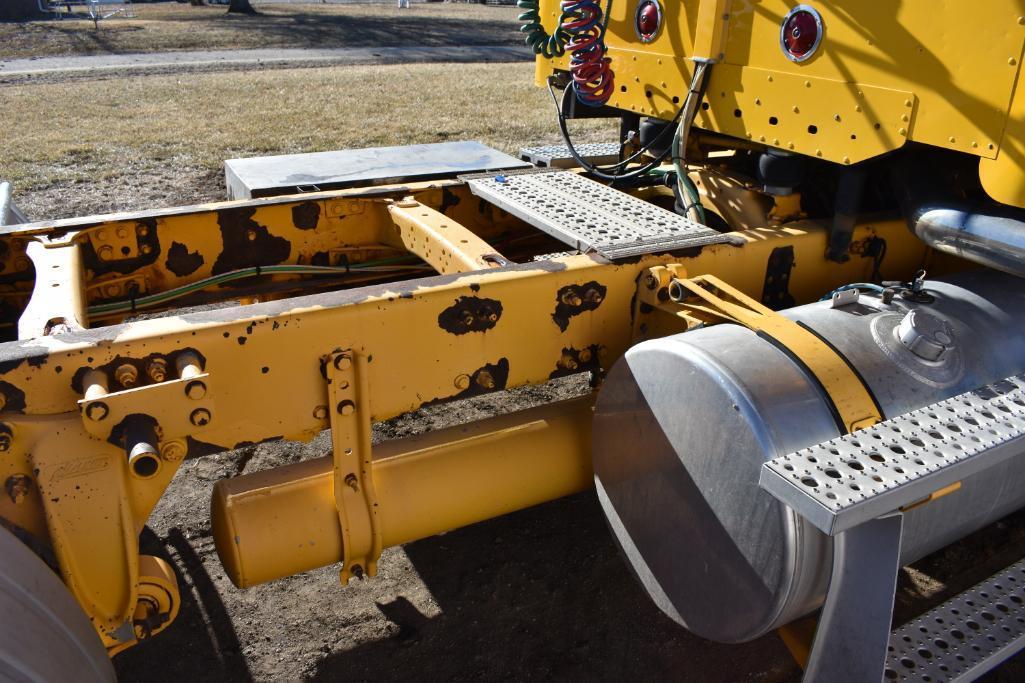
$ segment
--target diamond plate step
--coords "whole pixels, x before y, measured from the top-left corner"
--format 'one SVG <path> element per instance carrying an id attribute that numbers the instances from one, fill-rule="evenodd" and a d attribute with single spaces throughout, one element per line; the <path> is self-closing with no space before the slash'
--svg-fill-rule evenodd
<path id="1" fill-rule="evenodd" d="M 1025 376 L 1014 376 L 869 427 L 767 462 L 761 469 L 760 486 L 809 520 L 823 532 L 833 535 L 907 506 L 982 469 L 1025 452 Z"/>
<path id="2" fill-rule="evenodd" d="M 583 177 L 571 171 L 549 170 L 532 170 L 521 172 L 473 174 L 460 176 L 475 194 L 582 252 L 596 252 L 612 260 L 653 253 L 664 253 L 691 247 L 732 241 L 728 236 L 637 198 Z"/>
<path id="3" fill-rule="evenodd" d="M 938 682 L 974 680 L 1020 651 L 1025 645 L 1025 559 L 893 631 L 891 635 L 884 681 L 925 681 Z"/>
<path id="4" fill-rule="evenodd" d="M 560 145 L 524 147 L 519 152 L 520 159 L 527 161 L 537 166 L 556 168 L 576 168 L 580 165 L 570 153 L 568 147 Z M 579 156 L 589 163 L 600 165 L 615 163 L 619 161 L 620 147 L 619 143 L 588 143 L 574 146 Z"/>

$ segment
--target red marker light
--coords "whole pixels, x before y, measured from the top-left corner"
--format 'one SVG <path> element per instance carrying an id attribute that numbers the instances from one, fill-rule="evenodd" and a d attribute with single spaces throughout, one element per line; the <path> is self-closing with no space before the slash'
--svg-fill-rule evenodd
<path id="1" fill-rule="evenodd" d="M 823 27 L 821 16 L 814 8 L 804 5 L 799 5 L 790 11 L 784 19 L 781 25 L 780 41 L 783 52 L 791 61 L 800 62 L 807 60 L 815 53 L 822 39 Z"/>
<path id="2" fill-rule="evenodd" d="M 661 8 L 657 0 L 641 0 L 638 5 L 635 15 L 635 30 L 640 40 L 645 43 L 651 42 L 656 36 L 661 26 L 662 15 Z"/>

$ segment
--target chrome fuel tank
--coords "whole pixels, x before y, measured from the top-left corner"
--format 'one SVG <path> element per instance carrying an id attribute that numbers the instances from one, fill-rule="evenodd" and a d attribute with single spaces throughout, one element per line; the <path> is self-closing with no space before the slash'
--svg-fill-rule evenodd
<path id="1" fill-rule="evenodd" d="M 699 636 L 722 642 L 746 642 L 810 612 L 822 603 L 831 570 L 830 539 L 758 488 L 759 469 L 766 460 L 833 438 L 841 432 L 819 384 L 781 349 L 744 327 L 723 324 L 634 345 L 612 369 L 599 395 L 594 423 L 593 456 L 598 495 L 621 550 L 650 596 L 664 612 Z M 920 304 L 898 298 L 886 305 L 878 297 L 862 295 L 858 302 L 834 308 L 826 301 L 784 311 L 784 315 L 808 327 L 834 347 L 862 377 L 886 418 L 899 415 L 1025 370 L 1025 280 L 988 271 L 925 284 L 932 301 Z M 906 514 L 902 560 L 909 563 L 1025 505 L 1025 468 L 1014 460 L 964 480 L 962 490 Z"/>

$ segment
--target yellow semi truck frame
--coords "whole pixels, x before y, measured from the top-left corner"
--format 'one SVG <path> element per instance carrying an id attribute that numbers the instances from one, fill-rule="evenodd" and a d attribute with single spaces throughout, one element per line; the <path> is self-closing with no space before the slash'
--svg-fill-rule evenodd
<path id="1" fill-rule="evenodd" d="M 833 216 L 805 217 L 799 192 L 771 193 L 750 177 L 723 169 L 716 156 L 771 148 L 848 168 L 883 158 L 911 143 L 978 158 L 981 185 L 993 199 L 1025 207 L 1019 76 L 1025 32 L 1020 6 L 1007 0 L 977 12 L 939 11 L 932 2 L 816 4 L 826 32 L 818 58 L 798 63 L 780 56 L 779 29 L 795 3 L 778 0 L 750 5 L 728 0 L 663 3 L 655 39 L 639 42 L 634 27 L 636 2 L 612 1 L 605 40 L 619 86 L 607 105 L 622 114 L 672 120 L 694 77 L 694 58 L 713 65 L 695 121 L 687 171 L 708 210 L 721 217 L 731 232 L 719 243 L 619 260 L 566 250 L 565 245 L 473 193 L 457 178 L 8 226 L 0 229 L 0 308 L 10 341 L 0 344 L 0 522 L 59 574 L 111 655 L 150 637 L 173 621 L 180 603 L 174 571 L 158 558 L 139 554 L 139 533 L 183 460 L 263 442 L 308 439 L 331 428 L 333 456 L 217 483 L 211 512 L 218 551 L 231 581 L 244 587 L 339 562 L 341 581 L 375 573 L 383 549 L 587 489 L 592 482 L 590 437 L 594 394 L 461 427 L 370 447 L 370 425 L 434 403 L 457 400 L 590 372 L 596 388 L 609 368 L 636 343 L 740 317 L 715 306 L 680 306 L 679 287 L 719 282 L 772 310 L 812 301 L 849 282 L 910 281 L 925 268 L 933 275 L 963 270 L 967 264 L 920 241 L 893 210 L 858 214 L 841 254 L 830 251 Z M 567 57 L 537 58 L 538 85 L 566 76 Z M 654 204 L 672 207 L 673 191 L 650 185 L 628 191 Z M 987 35 L 983 49 L 944 54 L 955 35 Z M 555 0 L 542 0 L 538 13 L 550 32 L 559 18 Z M 872 424 L 880 416 L 851 410 L 850 431 Z M 844 394 L 845 378 L 829 393 Z"/>

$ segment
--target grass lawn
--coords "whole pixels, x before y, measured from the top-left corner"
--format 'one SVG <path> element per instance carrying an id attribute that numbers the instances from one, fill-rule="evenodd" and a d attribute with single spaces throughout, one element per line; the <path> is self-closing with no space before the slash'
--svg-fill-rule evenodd
<path id="1" fill-rule="evenodd" d="M 176 3 L 133 4 L 135 18 L 115 18 L 102 22 L 97 30 L 88 19 L 47 20 L 19 23 L 0 23 L 0 59 L 46 56 L 149 52 L 184 50 L 307 47 L 311 48 L 421 45 L 522 44 L 516 7 L 441 3 L 415 4 L 409 9 L 398 10 L 394 4 L 348 5 L 320 4 L 259 4 L 259 16 L 227 15 L 225 6 L 194 6 Z"/>
<path id="2" fill-rule="evenodd" d="M 531 62 L 502 64 L 421 64 L 290 69 L 245 72 L 207 73 L 11 85 L 0 87 L 0 104 L 6 120 L 0 177 L 15 182 L 16 200 L 34 219 L 53 218 L 134 208 L 154 208 L 225 197 L 221 161 L 233 157 L 458 140 L 478 140 L 514 154 L 524 144 L 557 142 L 560 138 L 549 93 L 534 86 Z M 572 122 L 580 140 L 616 140 L 614 120 Z"/>

